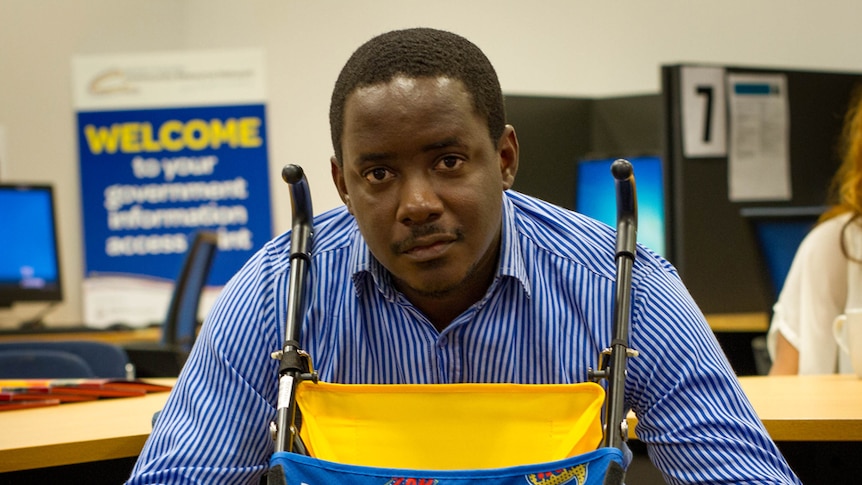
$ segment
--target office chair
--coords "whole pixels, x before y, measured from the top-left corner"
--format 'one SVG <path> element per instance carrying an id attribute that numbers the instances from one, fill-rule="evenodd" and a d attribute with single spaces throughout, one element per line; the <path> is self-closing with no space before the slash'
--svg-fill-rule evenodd
<path id="1" fill-rule="evenodd" d="M 165 320 L 163 324 L 161 341 L 153 344 L 145 343 L 127 344 L 125 349 L 134 365 L 138 377 L 177 377 L 196 339 L 198 327 L 198 313 L 200 298 L 212 265 L 217 248 L 218 238 L 216 232 L 200 231 L 196 235 L 188 252 L 176 282 Z"/>
<path id="2" fill-rule="evenodd" d="M 0 353 L 0 379 L 42 379 L 65 378 L 92 378 L 96 377 L 89 365 L 81 357 L 71 353 L 53 350 L 13 349 L 2 349 Z"/>
<path id="3" fill-rule="evenodd" d="M 27 373 L 20 368 L 29 364 L 33 366 L 32 373 L 38 371 L 44 375 L 33 377 L 78 377 L 111 378 L 125 379 L 134 376 L 129 367 L 130 359 L 122 347 L 102 341 L 74 341 L 17 341 L 0 343 L 0 355 L 5 356 L 4 365 L 0 367 L 0 375 L 7 376 L 7 366 L 19 365 L 18 373 Z M 81 365 L 70 360 L 80 361 L 86 371 L 81 370 Z M 22 359 L 28 353 L 34 357 L 30 359 Z"/>

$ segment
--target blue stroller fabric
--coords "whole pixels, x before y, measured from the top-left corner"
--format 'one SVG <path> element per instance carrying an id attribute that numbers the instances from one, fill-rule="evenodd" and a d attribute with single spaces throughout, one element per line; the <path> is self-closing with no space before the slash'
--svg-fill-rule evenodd
<path id="1" fill-rule="evenodd" d="M 613 461 L 621 466 L 623 462 L 621 449 L 605 447 L 591 452 L 557 461 L 504 468 L 469 470 L 416 470 L 359 466 L 336 463 L 288 452 L 278 452 L 272 455 L 270 462 L 270 473 L 282 469 L 288 485 L 492 485 L 602 485 L 606 471 Z"/>

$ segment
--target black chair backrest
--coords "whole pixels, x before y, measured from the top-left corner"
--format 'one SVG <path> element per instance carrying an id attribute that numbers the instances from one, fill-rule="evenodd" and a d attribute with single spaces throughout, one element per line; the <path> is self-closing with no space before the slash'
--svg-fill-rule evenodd
<path id="1" fill-rule="evenodd" d="M 177 377 L 182 368 L 197 337 L 199 303 L 217 248 L 218 237 L 215 232 L 203 231 L 196 234 L 188 251 L 176 282 L 166 316 L 162 326 L 162 336 L 160 342 L 141 342 L 126 344 L 124 347 L 134 365 L 138 377 Z"/>
<path id="2" fill-rule="evenodd" d="M 201 294 L 209 274 L 217 248 L 218 238 L 215 232 L 201 231 L 196 234 L 177 279 L 162 331 L 162 342 L 166 347 L 179 348 L 187 351 L 191 349 L 196 337 L 198 324 L 198 311 Z"/>

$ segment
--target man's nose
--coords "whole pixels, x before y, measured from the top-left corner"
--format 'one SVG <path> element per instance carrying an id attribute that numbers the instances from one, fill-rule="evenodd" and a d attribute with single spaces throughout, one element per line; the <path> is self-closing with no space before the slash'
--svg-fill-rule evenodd
<path id="1" fill-rule="evenodd" d="M 401 188 L 398 215 L 398 220 L 405 224 L 422 224 L 437 220 L 443 211 L 443 203 L 437 191 L 436 183 L 425 176 L 407 177 Z"/>

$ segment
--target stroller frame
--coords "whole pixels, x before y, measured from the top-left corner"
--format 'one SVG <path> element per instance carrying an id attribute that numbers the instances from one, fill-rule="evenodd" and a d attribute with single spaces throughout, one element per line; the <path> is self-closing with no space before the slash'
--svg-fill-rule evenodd
<path id="1" fill-rule="evenodd" d="M 318 381 L 311 357 L 300 346 L 300 334 L 307 303 L 305 296 L 309 283 L 313 229 L 313 215 L 310 190 L 302 167 L 288 163 L 282 170 L 282 177 L 289 187 L 292 210 L 292 226 L 290 256 L 289 290 L 284 343 L 281 349 L 272 353 L 272 358 L 279 360 L 277 412 L 270 428 L 276 452 L 288 452 L 309 456 L 308 451 L 300 436 L 301 416 L 296 400 L 297 387 L 302 380 Z M 628 427 L 625 415 L 624 390 L 627 359 L 638 354 L 628 346 L 631 305 L 631 275 L 636 252 L 637 206 L 634 172 L 630 162 L 619 158 L 612 164 L 611 171 L 615 180 L 617 207 L 617 236 L 615 252 L 616 274 L 612 342 L 601 352 L 598 369 L 589 369 L 589 379 L 595 382 L 607 381 L 607 391 L 604 409 L 604 447 L 624 449 L 628 435 Z M 604 479 L 604 484 L 621 484 L 626 473 L 617 461 L 610 461 Z M 273 485 L 287 483 L 282 470 L 269 469 L 266 482 Z"/>

